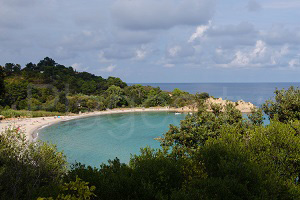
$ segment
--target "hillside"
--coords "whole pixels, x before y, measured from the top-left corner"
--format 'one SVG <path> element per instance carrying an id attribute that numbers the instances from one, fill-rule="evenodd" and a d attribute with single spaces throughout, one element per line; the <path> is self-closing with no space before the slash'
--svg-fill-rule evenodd
<path id="1" fill-rule="evenodd" d="M 76 113 L 90 111 L 102 110 L 123 107 L 143 107 L 168 106 L 178 108 L 189 106 L 197 107 L 199 101 L 209 98 L 209 93 L 203 93 L 194 95 L 176 88 L 172 92 L 168 91 L 162 91 L 159 87 L 143 86 L 138 84 L 129 86 L 119 78 L 113 77 L 104 78 L 87 72 L 78 72 L 72 68 L 57 63 L 52 59 L 47 57 L 36 64 L 30 62 L 23 68 L 20 64 L 6 63 L 3 67 L 0 66 L 1 77 L 0 86 L 0 109 L 28 110 L 33 111 L 41 110 L 49 112 L 58 112 L 62 113 L 69 112 Z M 0 112 L 7 117 L 14 117 L 18 115 L 15 111 L 11 112 Z M 47 116 L 52 114 L 42 112 L 40 116 Z M 251 111 L 249 106 L 249 108 L 247 112 Z M 222 102 L 222 104 L 226 103 L 227 101 Z M 241 108 L 240 111 L 245 111 Z"/>

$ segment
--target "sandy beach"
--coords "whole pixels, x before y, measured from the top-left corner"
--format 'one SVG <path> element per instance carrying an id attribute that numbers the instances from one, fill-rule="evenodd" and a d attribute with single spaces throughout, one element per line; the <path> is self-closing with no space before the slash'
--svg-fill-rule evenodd
<path id="1" fill-rule="evenodd" d="M 136 112 L 155 112 L 159 111 L 182 112 L 194 112 L 198 110 L 192 106 L 180 108 L 161 107 L 145 108 L 119 108 L 110 110 L 90 112 L 87 113 L 75 114 L 67 116 L 54 116 L 50 117 L 28 118 L 21 118 L 7 119 L 0 121 L 0 133 L 6 129 L 11 126 L 17 127 L 26 134 L 26 138 L 30 141 L 35 141 L 37 135 L 35 134 L 36 130 L 61 122 L 66 121 L 73 120 L 86 117 L 90 117 L 100 115 Z M 235 107 L 243 113 L 247 113 L 251 112 L 251 108 L 256 107 L 252 103 L 241 101 L 237 101 L 240 103 Z M 227 101 L 221 99 L 214 99 L 210 98 L 206 103 L 215 103 L 220 104 L 224 106 Z"/>
<path id="2" fill-rule="evenodd" d="M 55 116 L 49 117 L 27 118 L 20 118 L 8 119 L 0 121 L 0 133 L 11 126 L 18 127 L 22 131 L 25 133 L 26 137 L 29 141 L 34 141 L 36 138 L 35 131 L 44 127 L 55 124 L 60 122 L 78 119 L 80 118 L 96 116 L 100 115 L 113 114 L 121 113 L 140 112 L 150 112 L 163 111 L 184 112 L 188 112 L 192 110 L 179 108 L 178 109 L 174 108 L 164 107 L 157 107 L 153 108 L 122 108 L 102 111 L 98 111 L 86 113 L 78 114 L 67 116 Z"/>

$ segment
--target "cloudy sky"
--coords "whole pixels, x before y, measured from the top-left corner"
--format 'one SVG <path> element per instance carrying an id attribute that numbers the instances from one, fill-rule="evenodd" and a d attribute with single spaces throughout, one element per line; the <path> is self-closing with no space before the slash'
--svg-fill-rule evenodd
<path id="1" fill-rule="evenodd" d="M 87 71 L 104 77 L 111 76 L 117 76 L 128 82 L 282 82 L 300 81 L 300 0 L 294 0 L 194 0 L 57 0 L 0 0 L 0 64 L 11 62 L 23 65 L 29 62 L 37 62 L 44 57 L 49 56 L 59 63 L 76 68 L 79 71 Z"/>

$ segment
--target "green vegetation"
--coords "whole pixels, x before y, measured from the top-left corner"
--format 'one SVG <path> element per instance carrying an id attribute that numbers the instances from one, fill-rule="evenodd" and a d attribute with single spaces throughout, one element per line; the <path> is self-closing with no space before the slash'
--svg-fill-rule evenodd
<path id="1" fill-rule="evenodd" d="M 67 171 L 67 165 L 66 160 L 63 154 L 57 151 L 55 147 L 40 142 L 32 143 L 26 141 L 22 133 L 16 128 L 11 128 L 0 134 L 0 199 L 32 199 L 41 195 L 46 196 L 56 194 L 59 190 L 58 185 L 60 184 L 61 180 Z"/>
<path id="2" fill-rule="evenodd" d="M 161 149 L 155 150 L 147 147 L 141 150 L 141 154 L 132 156 L 129 164 L 120 163 L 117 158 L 96 168 L 75 162 L 69 169 L 64 155 L 53 146 L 41 142 L 31 143 L 25 140 L 23 133 L 18 129 L 13 127 L 0 134 L 0 199 L 156 199 L 294 199 L 300 199 L 300 89 L 291 87 L 287 90 L 275 90 L 275 101 L 269 100 L 259 109 L 253 110 L 246 120 L 231 103 L 224 106 L 214 104 L 210 106 L 213 112 L 208 112 L 204 102 L 210 95 L 206 93 L 193 95 L 179 89 L 168 92 L 149 86 L 135 85 L 129 86 L 118 78 L 110 77 L 106 79 L 86 72 L 76 72 L 73 68 L 57 64 L 53 59 L 46 57 L 37 64 L 29 63 L 23 69 L 19 64 L 7 63 L 0 70 L 0 114 L 6 117 L 43 117 L 55 115 L 63 115 L 68 112 L 74 113 L 123 107 L 138 107 L 171 106 L 178 107 L 198 105 L 198 113 L 186 117 L 179 126 L 170 125 L 169 131 L 164 134 L 160 141 Z M 263 111 L 271 120 L 270 125 L 263 126 Z"/>
<path id="3" fill-rule="evenodd" d="M 288 115 L 282 121 L 281 114 L 281 109 L 275 109 L 271 106 L 272 114 L 268 113 L 271 120 L 270 125 L 262 125 L 263 116 L 261 109 L 253 111 L 247 120 L 243 118 L 241 113 L 230 104 L 223 107 L 214 107 L 214 112 L 208 112 L 200 101 L 199 112 L 193 115 L 188 115 L 178 127 L 171 125 L 169 130 L 161 139 L 161 149 L 155 150 L 147 147 L 141 150 L 141 154 L 132 156 L 129 164 L 122 164 L 117 158 L 97 168 L 78 163 L 74 164 L 67 170 L 64 156 L 53 147 L 43 143 L 27 143 L 17 129 L 10 129 L 0 135 L 0 189 L 1 199 L 55 199 L 213 199 L 299 199 L 300 193 L 300 122 L 295 107 L 300 106 L 299 100 L 294 102 L 292 108 L 289 101 L 281 101 L 273 102 L 269 101 L 264 105 L 277 105 L 287 111 Z M 142 86 L 131 86 L 136 92 L 132 93 L 134 103 L 147 98 Z M 294 100 L 300 89 L 293 88 L 280 93 L 276 92 L 276 99 L 282 99 L 281 93 Z M 116 106 L 122 99 L 114 97 L 120 96 L 120 88 L 113 87 L 105 94 L 114 100 Z M 154 89 L 150 89 L 153 98 L 157 94 Z M 76 98 L 86 98 L 84 95 Z M 175 96 L 180 91 L 176 90 Z"/>
<path id="4" fill-rule="evenodd" d="M 129 86 L 119 78 L 109 77 L 107 79 L 85 72 L 77 72 L 71 67 L 67 67 L 56 63 L 53 59 L 46 57 L 37 64 L 29 63 L 23 69 L 19 64 L 7 63 L 2 68 L 0 65 L 0 106 L 15 110 L 45 111 L 52 112 L 58 112 L 62 113 L 69 112 L 76 113 L 81 112 L 110 109 L 122 107 L 147 107 L 166 106 L 181 107 L 194 104 L 200 99 L 204 99 L 210 96 L 206 93 L 193 95 L 178 89 L 171 92 L 162 91 L 159 87 L 155 88 L 150 86 L 135 85 Z M 40 116 L 40 113 L 36 114 L 32 113 L 28 115 L 22 112 L 19 116 Z M 20 114 L 12 115 L 6 116 L 17 116 Z"/>
<path id="5" fill-rule="evenodd" d="M 276 94 L 275 98 L 275 102 L 271 100 L 266 101 L 264 105 L 263 104 L 263 109 L 266 114 L 268 114 L 271 119 L 278 118 L 279 121 L 283 122 L 287 122 L 291 120 L 297 119 L 300 120 L 300 92 L 299 88 L 290 87 L 288 90 L 283 90 L 285 89 L 280 90 L 276 89 L 275 94 Z"/>
<path id="6" fill-rule="evenodd" d="M 37 111 L 19 110 L 15 110 L 10 109 L 6 110 L 2 110 L 0 113 L 1 116 L 2 114 L 5 118 L 9 118 L 26 117 L 30 118 L 35 117 L 40 117 L 57 116 L 61 116 L 65 114 L 66 113 L 53 112 L 41 111 Z"/>

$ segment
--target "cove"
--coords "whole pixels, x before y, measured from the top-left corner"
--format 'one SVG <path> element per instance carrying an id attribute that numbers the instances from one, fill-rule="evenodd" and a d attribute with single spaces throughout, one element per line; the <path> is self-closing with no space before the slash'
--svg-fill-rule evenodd
<path id="1" fill-rule="evenodd" d="M 168 131 L 170 124 L 179 125 L 181 120 L 185 118 L 186 114 L 175 115 L 175 112 L 134 112 L 132 113 L 113 114 L 107 115 L 102 115 L 91 117 L 62 122 L 42 129 L 38 131 L 39 139 L 56 145 L 59 151 L 63 151 L 66 156 L 69 163 L 82 162 L 80 163 L 96 167 L 98 167 L 102 162 L 106 163 L 110 159 L 119 158 L 121 162 L 129 163 L 131 153 L 132 154 L 139 154 L 141 148 L 148 146 L 152 148 L 160 148 L 159 142 L 153 139 Z"/>

